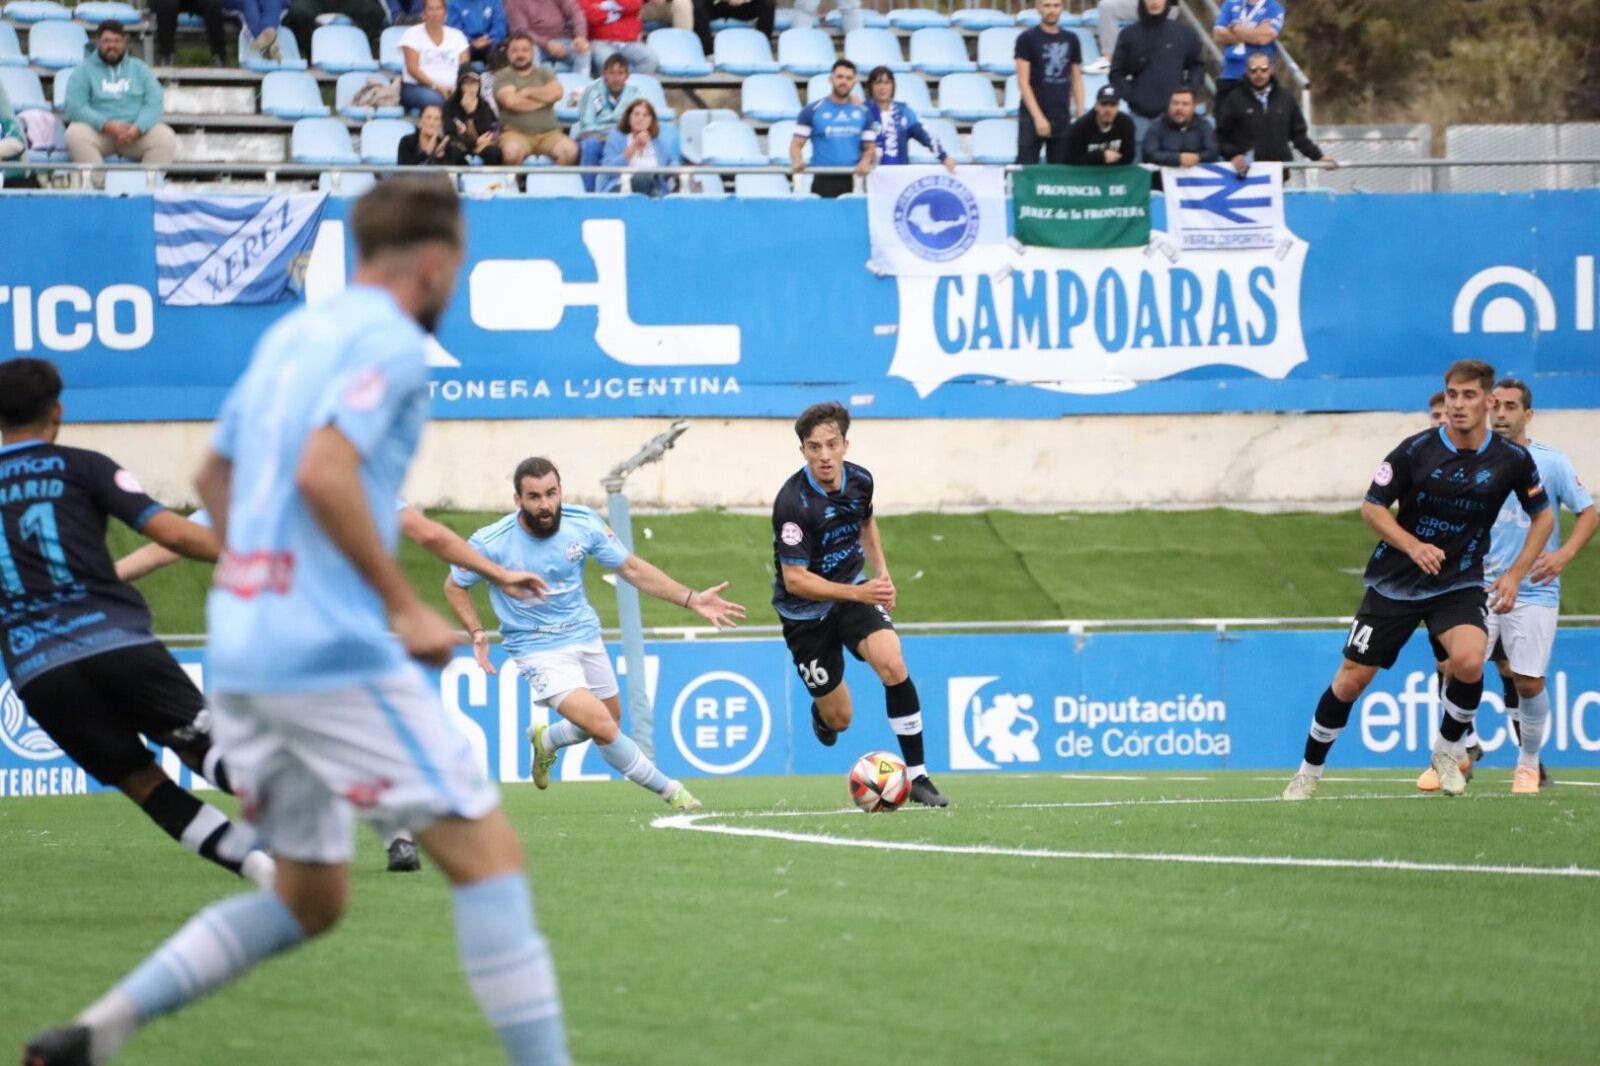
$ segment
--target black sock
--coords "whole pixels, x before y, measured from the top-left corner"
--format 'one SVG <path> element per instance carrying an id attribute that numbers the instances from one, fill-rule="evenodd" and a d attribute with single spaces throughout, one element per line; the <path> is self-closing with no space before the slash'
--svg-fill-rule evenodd
<path id="1" fill-rule="evenodd" d="M 234 791 L 231 785 L 231 780 L 219 750 L 209 745 L 202 759 L 202 774 L 216 789 L 233 796 Z"/>
<path id="2" fill-rule="evenodd" d="M 1354 703 L 1340 700 L 1329 686 L 1320 697 L 1304 750 L 1304 761 L 1314 766 L 1322 766 L 1325 762 L 1327 754 L 1340 733 L 1347 723 Z"/>
<path id="3" fill-rule="evenodd" d="M 892 729 L 895 733 L 905 761 L 909 768 L 925 768 L 925 754 L 919 698 L 913 681 L 908 677 L 899 684 L 885 686 L 887 712 Z"/>
<path id="4" fill-rule="evenodd" d="M 820 726 L 824 729 L 832 729 L 821 716 L 817 704 L 813 701 L 811 704 L 811 713 L 814 723 Z"/>
<path id="5" fill-rule="evenodd" d="M 174 839 L 206 859 L 238 875 L 242 861 L 251 849 L 255 836 L 248 830 L 237 827 L 218 810 L 168 780 L 158 786 L 142 804 L 143 811 Z"/>
<path id="6" fill-rule="evenodd" d="M 1481 677 L 1472 683 L 1452 678 L 1446 687 L 1445 694 L 1446 704 L 1440 727 L 1440 734 L 1443 739 L 1452 743 L 1459 742 L 1468 732 L 1482 698 L 1483 684 Z"/>

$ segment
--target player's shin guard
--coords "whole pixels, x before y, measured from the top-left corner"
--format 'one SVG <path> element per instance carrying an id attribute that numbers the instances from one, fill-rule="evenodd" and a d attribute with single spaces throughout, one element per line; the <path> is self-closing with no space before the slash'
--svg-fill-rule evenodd
<path id="1" fill-rule="evenodd" d="M 569 1062 L 557 980 L 547 944 L 536 923 L 526 878 L 520 874 L 506 874 L 452 889 L 452 904 L 460 959 L 472 992 L 499 1038 L 511 1066 L 563 1066 Z"/>
<path id="2" fill-rule="evenodd" d="M 607 764 L 628 779 L 664 798 L 670 796 L 678 784 L 660 771 L 630 737 L 620 734 L 610 744 L 602 744 L 597 741 L 595 746 Z"/>
<path id="3" fill-rule="evenodd" d="M 167 780 L 157 787 L 143 803 L 142 808 L 148 816 L 188 849 L 235 874 L 240 874 L 243 861 L 255 845 L 255 834 L 248 828 L 235 825 L 220 811 Z"/>
<path id="4" fill-rule="evenodd" d="M 1519 710 L 1520 728 L 1518 766 L 1537 770 L 1540 760 L 1540 751 L 1544 738 L 1549 715 L 1549 691 L 1542 691 L 1537 695 L 1523 698 Z"/>
<path id="5" fill-rule="evenodd" d="M 1483 683 L 1481 678 L 1470 683 L 1453 677 L 1446 687 L 1443 700 L 1444 715 L 1441 721 L 1439 733 L 1433 748 L 1434 752 L 1447 751 L 1461 757 L 1461 742 L 1474 721 L 1482 697 Z"/>
<path id="6" fill-rule="evenodd" d="M 911 779 L 926 775 L 924 743 L 919 695 L 910 676 L 897 685 L 885 685 L 886 706 L 890 726 L 895 734 Z"/>
<path id="7" fill-rule="evenodd" d="M 1309 732 L 1300 772 L 1320 777 L 1329 751 L 1347 723 L 1354 703 L 1340 700 L 1329 686 L 1320 697 Z"/>

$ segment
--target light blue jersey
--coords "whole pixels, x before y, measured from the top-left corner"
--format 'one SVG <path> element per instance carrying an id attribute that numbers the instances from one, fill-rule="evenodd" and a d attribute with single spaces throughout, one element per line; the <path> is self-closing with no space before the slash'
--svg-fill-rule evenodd
<path id="1" fill-rule="evenodd" d="M 508 569 L 536 573 L 549 584 L 545 600 L 515 600 L 491 585 L 490 600 L 501 625 L 504 648 L 513 656 L 537 650 L 547 650 L 593 641 L 601 636 L 600 620 L 586 597 L 583 581 L 584 562 L 591 557 L 610 570 L 621 566 L 629 554 L 606 523 L 591 508 L 575 505 L 562 505 L 560 528 L 547 538 L 535 537 L 519 522 L 517 511 L 475 532 L 468 542 L 485 557 Z M 465 589 L 483 579 L 475 573 L 452 566 L 452 580 Z"/>
<path id="2" fill-rule="evenodd" d="M 309 435 L 325 425 L 338 429 L 362 455 L 360 473 L 366 501 L 384 545 L 392 552 L 398 543 L 399 513 L 395 504 L 429 412 L 424 332 L 382 289 L 354 287 L 320 305 L 290 313 L 262 337 L 248 369 L 225 401 L 212 446 L 233 463 L 227 542 L 209 599 L 208 681 L 218 692 L 263 693 L 349 687 L 405 669 L 409 659 L 391 633 L 382 600 L 321 529 L 294 483 Z"/>
<path id="3" fill-rule="evenodd" d="M 1551 504 L 1556 507 L 1556 526 L 1552 529 L 1545 551 L 1554 551 L 1560 547 L 1559 506 L 1578 514 L 1594 504 L 1591 495 L 1576 474 L 1570 461 L 1562 452 L 1538 442 L 1530 442 L 1529 448 Z M 1492 528 L 1490 548 L 1484 559 L 1485 580 L 1491 583 L 1508 570 L 1524 547 L 1531 521 L 1514 494 L 1507 497 Z M 1537 586 L 1525 578 L 1519 589 L 1517 602 L 1549 606 L 1559 606 L 1560 584 L 1559 578 L 1547 584 Z"/>

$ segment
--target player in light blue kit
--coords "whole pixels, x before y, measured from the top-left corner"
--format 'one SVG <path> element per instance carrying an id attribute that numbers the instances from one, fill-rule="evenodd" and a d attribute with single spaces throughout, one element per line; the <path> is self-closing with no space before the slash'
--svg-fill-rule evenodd
<path id="1" fill-rule="evenodd" d="M 663 774 L 620 729 L 619 687 L 603 642 L 599 618 L 584 593 L 583 568 L 590 557 L 644 593 L 695 612 L 719 628 L 736 626 L 745 616 L 744 607 L 721 599 L 728 582 L 696 592 L 637 556 L 628 553 L 602 519 L 588 507 L 563 504 L 560 473 L 549 460 L 536 457 L 523 460 L 513 474 L 515 512 L 475 532 L 468 543 L 488 559 L 508 568 L 540 574 L 549 585 L 543 602 L 515 601 L 493 588 L 489 597 L 501 625 L 505 648 L 531 686 L 534 700 L 559 713 L 563 720 L 548 726 L 536 723 L 527 733 L 533 746 L 533 780 L 540 789 L 547 788 L 558 750 L 592 738 L 603 759 L 623 776 L 661 797 L 676 810 L 693 811 L 702 806 L 682 785 Z M 455 567 L 444 585 L 445 597 L 473 640 L 475 659 L 491 675 L 487 636 L 469 591 L 481 578 L 475 573 Z"/>
<path id="2" fill-rule="evenodd" d="M 400 521 L 394 504 L 428 416 L 425 338 L 448 303 L 463 257 L 464 231 L 454 186 L 437 180 L 395 178 L 364 195 L 350 214 L 360 262 L 351 288 L 323 304 L 288 314 L 264 335 L 244 376 L 228 396 L 197 485 L 224 547 L 208 605 L 211 640 L 207 665 L 220 745 L 227 751 L 246 811 L 278 861 L 274 890 L 234 897 L 206 908 L 71 1025 L 35 1038 L 22 1057 L 29 1066 L 100 1066 L 144 1025 L 213 991 L 265 960 L 333 927 L 345 908 L 355 809 L 379 828 L 410 828 L 449 880 L 460 959 L 470 985 L 513 1066 L 558 1066 L 569 1062 L 553 963 L 533 916 L 520 842 L 498 807 L 498 794 L 414 661 L 443 664 L 456 642 L 449 624 L 421 602 L 393 559 Z"/>

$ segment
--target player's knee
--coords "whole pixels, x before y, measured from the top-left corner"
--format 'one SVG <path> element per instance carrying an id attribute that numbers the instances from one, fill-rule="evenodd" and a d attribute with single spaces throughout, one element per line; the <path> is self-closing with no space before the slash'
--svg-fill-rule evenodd
<path id="1" fill-rule="evenodd" d="M 1447 665 L 1447 672 L 1451 678 L 1470 684 L 1482 680 L 1483 664 L 1481 655 L 1452 655 Z"/>
<path id="2" fill-rule="evenodd" d="M 1337 673 L 1330 687 L 1336 697 L 1345 702 L 1353 702 L 1358 699 L 1375 676 L 1378 668 L 1346 661 Z"/>
<path id="3" fill-rule="evenodd" d="M 1522 699 L 1535 698 L 1545 690 L 1545 679 L 1541 677 L 1528 677 L 1517 674 L 1514 678 L 1514 685 L 1517 693 Z"/>
<path id="4" fill-rule="evenodd" d="M 902 656 L 895 655 L 874 664 L 874 668 L 880 680 L 884 685 L 897 685 L 904 682 L 909 676 L 908 669 Z"/>
<path id="5" fill-rule="evenodd" d="M 307 938 L 317 937 L 331 930 L 344 915 L 348 899 L 348 883 L 342 880 L 334 884 L 319 880 L 316 888 L 298 888 L 280 879 L 276 889 L 280 898 L 291 913 Z"/>
<path id="6" fill-rule="evenodd" d="M 609 744 L 616 740 L 620 734 L 620 728 L 619 721 L 608 713 L 599 717 L 599 719 L 594 725 L 585 727 L 599 744 Z"/>

